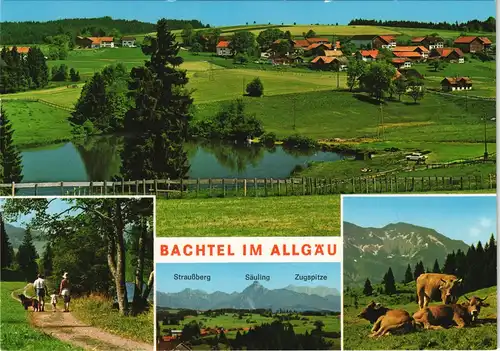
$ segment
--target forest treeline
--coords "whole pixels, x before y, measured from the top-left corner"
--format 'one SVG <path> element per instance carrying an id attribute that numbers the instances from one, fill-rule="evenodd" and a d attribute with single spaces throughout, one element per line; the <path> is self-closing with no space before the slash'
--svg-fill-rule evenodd
<path id="1" fill-rule="evenodd" d="M 487 20 L 481 21 L 476 19 L 465 22 L 460 22 L 456 21 L 455 23 L 441 22 L 424 22 L 416 21 L 390 20 L 386 21 L 370 19 L 354 19 L 349 22 L 348 25 L 367 25 L 391 27 L 414 28 L 439 29 L 444 30 L 453 30 L 467 32 L 496 32 L 496 19 L 490 16 Z"/>
<path id="2" fill-rule="evenodd" d="M 77 35 L 96 36 L 112 35 L 117 32 L 123 35 L 155 32 L 156 24 L 134 20 L 114 19 L 107 16 L 98 18 L 85 18 L 65 19 L 43 22 L 35 22 L 31 21 L 23 22 L 0 22 L 2 30 L 2 44 L 6 45 L 25 44 L 40 44 L 45 43 L 47 37 L 63 34 L 68 34 L 74 39 Z M 167 20 L 170 30 L 182 29 L 189 24 L 194 28 L 204 28 L 206 26 L 198 20 L 180 20 L 171 19 Z"/>

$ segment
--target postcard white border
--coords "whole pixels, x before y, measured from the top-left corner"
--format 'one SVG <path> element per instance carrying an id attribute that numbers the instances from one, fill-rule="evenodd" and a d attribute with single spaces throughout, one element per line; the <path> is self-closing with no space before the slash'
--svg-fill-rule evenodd
<path id="1" fill-rule="evenodd" d="M 0 196 L 0 200 L 31 199 L 90 199 L 119 198 L 134 199 L 153 198 L 153 243 L 156 238 L 156 195 L 104 195 L 80 196 L 70 195 L 66 196 L 62 195 L 54 195 L 40 196 Z M 153 317 L 154 323 L 153 328 L 153 339 L 152 350 L 155 351 L 156 349 L 156 281 L 156 276 L 155 249 L 153 252 L 153 259 L 154 281 L 153 287 L 154 291 L 153 298 Z"/>

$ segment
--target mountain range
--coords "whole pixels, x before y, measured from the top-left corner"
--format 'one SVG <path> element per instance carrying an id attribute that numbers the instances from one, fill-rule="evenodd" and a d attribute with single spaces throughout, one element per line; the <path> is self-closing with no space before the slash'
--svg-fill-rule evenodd
<path id="1" fill-rule="evenodd" d="M 344 284 L 362 284 L 368 277 L 372 283 L 380 283 L 390 266 L 397 282 L 403 279 L 408 264 L 414 269 L 416 263 L 422 261 L 425 268 L 432 269 L 436 258 L 442 269 L 447 254 L 460 249 L 466 253 L 469 247 L 464 241 L 451 239 L 439 233 L 433 229 L 406 223 L 391 223 L 381 228 L 361 227 L 349 222 L 343 222 L 344 256 L 343 260 L 344 274 Z"/>
<path id="2" fill-rule="evenodd" d="M 299 311 L 316 311 L 320 310 L 333 311 L 340 311 L 341 307 L 341 298 L 338 290 L 322 286 L 314 287 L 302 287 L 290 285 L 282 289 L 268 289 L 256 281 L 240 292 L 227 293 L 218 291 L 213 293 L 209 293 L 199 290 L 185 289 L 176 293 L 166 293 L 157 291 L 156 298 L 156 305 L 160 307 L 181 308 L 203 310 L 227 308 L 242 309 L 253 309 L 262 308 L 271 309 L 274 311 L 281 309 Z"/>
<path id="3" fill-rule="evenodd" d="M 25 228 L 17 227 L 8 223 L 4 223 L 5 229 L 10 243 L 16 252 L 19 247 L 23 241 L 25 233 Z M 41 256 L 44 251 L 44 247 L 47 241 L 39 239 L 41 232 L 36 230 L 32 230 L 33 243 L 36 249 L 37 253 Z"/>

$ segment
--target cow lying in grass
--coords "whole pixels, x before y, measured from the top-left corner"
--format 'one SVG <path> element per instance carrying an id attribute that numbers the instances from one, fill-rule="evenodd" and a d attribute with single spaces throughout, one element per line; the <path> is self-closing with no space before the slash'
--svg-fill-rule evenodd
<path id="1" fill-rule="evenodd" d="M 27 308 L 31 306 L 33 309 L 33 311 L 38 311 L 39 309 L 39 304 L 37 299 L 33 298 L 29 298 L 27 297 L 23 294 L 19 294 L 18 296 L 21 301 L 21 303 L 26 311 L 27 310 L 29 309 Z"/>
<path id="2" fill-rule="evenodd" d="M 357 316 L 366 319 L 374 324 L 369 337 L 378 337 L 389 334 L 410 332 L 415 329 L 415 322 L 408 312 L 398 309 L 389 309 L 373 301 Z"/>
<path id="3" fill-rule="evenodd" d="M 417 312 L 413 315 L 415 322 L 427 329 L 440 329 L 455 326 L 459 328 L 472 324 L 473 321 L 477 320 L 481 307 L 486 307 L 490 305 L 484 302 L 488 297 L 484 299 L 474 296 L 470 300 L 466 295 L 465 297 L 468 301 L 461 304 L 454 304 L 429 306 Z"/>

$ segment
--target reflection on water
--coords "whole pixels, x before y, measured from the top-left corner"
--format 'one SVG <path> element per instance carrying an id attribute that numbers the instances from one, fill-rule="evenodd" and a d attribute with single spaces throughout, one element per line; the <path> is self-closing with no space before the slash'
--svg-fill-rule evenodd
<path id="1" fill-rule="evenodd" d="M 311 161 L 333 161 L 341 159 L 341 155 L 332 152 L 312 151 L 307 152 L 295 151 L 291 152 L 285 150 L 280 146 L 270 149 L 255 145 L 243 145 L 201 142 L 191 142 L 184 145 L 190 166 L 189 177 L 194 178 L 287 178 L 296 165 L 303 165 Z M 115 176 L 120 176 L 121 158 L 121 152 L 124 144 L 123 137 L 113 136 L 92 137 L 80 142 L 59 144 L 40 148 L 22 150 L 22 157 L 24 182 L 90 181 L 110 180 Z M 145 162 L 159 162 L 153 158 Z"/>

